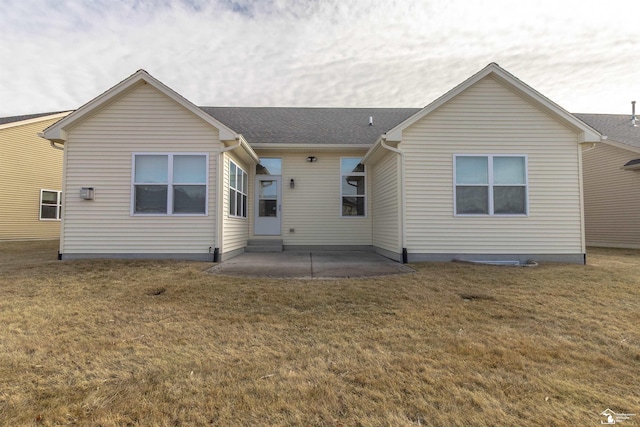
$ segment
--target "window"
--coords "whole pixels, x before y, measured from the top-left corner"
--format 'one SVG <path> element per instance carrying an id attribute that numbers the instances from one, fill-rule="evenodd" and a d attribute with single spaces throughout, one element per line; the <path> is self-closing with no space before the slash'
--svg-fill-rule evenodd
<path id="1" fill-rule="evenodd" d="M 260 163 L 256 165 L 256 169 L 255 171 L 256 175 L 281 175 L 282 167 L 282 158 L 260 158 Z"/>
<path id="2" fill-rule="evenodd" d="M 246 172 L 232 161 L 230 161 L 229 170 L 229 216 L 245 218 L 247 217 L 247 206 L 248 184 L 248 176 Z"/>
<path id="3" fill-rule="evenodd" d="M 526 215 L 528 210 L 527 195 L 527 169 L 525 156 L 509 155 L 454 155 L 455 167 L 454 175 L 455 183 L 455 215 Z"/>
<path id="4" fill-rule="evenodd" d="M 134 214 L 195 215 L 207 214 L 207 170 L 208 158 L 207 154 L 134 154 L 133 191 L 133 206 L 132 210 Z"/>
<path id="5" fill-rule="evenodd" d="M 365 173 L 365 166 L 360 163 L 361 158 L 341 158 L 341 216 L 346 217 L 357 216 L 361 217 L 365 215 L 366 198 L 365 183 L 366 178 Z"/>
<path id="6" fill-rule="evenodd" d="M 40 220 L 61 220 L 61 191 L 50 190 L 46 190 L 42 189 L 40 192 Z"/>

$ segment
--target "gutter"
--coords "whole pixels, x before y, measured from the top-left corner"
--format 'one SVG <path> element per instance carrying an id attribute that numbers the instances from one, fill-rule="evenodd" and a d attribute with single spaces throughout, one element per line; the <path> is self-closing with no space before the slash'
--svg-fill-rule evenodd
<path id="1" fill-rule="evenodd" d="M 64 144 L 61 146 L 57 146 L 54 140 L 49 140 L 50 144 L 51 147 L 58 150 L 64 150 Z M 38 132 L 37 135 L 42 138 L 44 139 L 48 139 L 44 136 L 44 132 Z"/>

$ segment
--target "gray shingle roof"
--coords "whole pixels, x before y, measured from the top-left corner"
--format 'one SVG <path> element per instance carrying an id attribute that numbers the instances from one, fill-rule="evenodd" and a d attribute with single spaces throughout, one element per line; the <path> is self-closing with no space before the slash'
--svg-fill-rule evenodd
<path id="1" fill-rule="evenodd" d="M 26 120 L 32 119 L 45 116 L 56 114 L 64 112 L 65 111 L 60 111 L 56 112 L 52 112 L 32 114 L 6 117 L 0 117 L 0 125 Z"/>
<path id="2" fill-rule="evenodd" d="M 420 110 L 416 108 L 303 108 L 271 107 L 199 107 L 205 112 L 245 137 L 249 143 L 286 143 L 309 144 L 351 144 L 358 145 L 375 143 L 378 137 Z M 369 116 L 373 117 L 373 125 L 369 126 Z"/>
<path id="3" fill-rule="evenodd" d="M 599 114 L 573 114 L 578 118 L 607 137 L 610 140 L 640 148 L 640 117 L 638 117 L 637 123 L 638 127 L 633 127 L 631 123 L 631 115 Z"/>

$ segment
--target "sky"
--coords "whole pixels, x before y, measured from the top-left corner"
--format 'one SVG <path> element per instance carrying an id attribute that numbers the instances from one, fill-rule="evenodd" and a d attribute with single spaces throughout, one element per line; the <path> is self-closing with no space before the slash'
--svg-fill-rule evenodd
<path id="1" fill-rule="evenodd" d="M 425 106 L 493 61 L 570 112 L 631 114 L 631 101 L 640 99 L 640 7 L 634 0 L 211 0 L 0 0 L 0 117 L 77 108 L 142 68 L 198 106 L 415 107 Z"/>

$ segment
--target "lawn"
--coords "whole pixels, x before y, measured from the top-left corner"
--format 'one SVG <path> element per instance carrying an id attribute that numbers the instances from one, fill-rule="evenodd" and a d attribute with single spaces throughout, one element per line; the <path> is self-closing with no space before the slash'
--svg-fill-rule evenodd
<path id="1" fill-rule="evenodd" d="M 211 263 L 99 260 L 56 262 L 56 242 L 0 242 L 0 425 L 65 425 L 376 426 L 540 426 L 600 426 L 602 410 L 639 414 L 621 425 L 640 425 L 640 251 L 591 249 L 587 266 L 545 264 L 532 268 L 484 266 L 455 263 L 415 263 L 416 274 L 368 279 L 320 280 L 287 280 L 225 277 L 204 273 Z"/>

